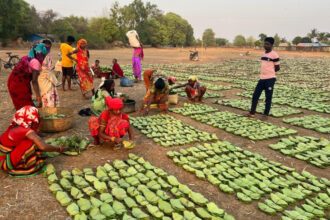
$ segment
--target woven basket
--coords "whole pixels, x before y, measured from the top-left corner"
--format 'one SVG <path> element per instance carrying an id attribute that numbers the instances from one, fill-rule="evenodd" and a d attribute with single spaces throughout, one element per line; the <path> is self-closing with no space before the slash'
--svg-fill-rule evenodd
<path id="1" fill-rule="evenodd" d="M 57 108 L 43 108 L 39 109 L 39 113 L 41 117 L 41 122 L 40 131 L 43 132 L 49 133 L 56 132 L 61 132 L 67 130 L 71 128 L 73 123 L 73 118 L 74 110 L 69 108 L 59 107 Z M 55 115 L 53 114 L 62 114 L 67 116 L 65 118 L 53 119 L 43 119 L 43 117 L 51 115 Z"/>

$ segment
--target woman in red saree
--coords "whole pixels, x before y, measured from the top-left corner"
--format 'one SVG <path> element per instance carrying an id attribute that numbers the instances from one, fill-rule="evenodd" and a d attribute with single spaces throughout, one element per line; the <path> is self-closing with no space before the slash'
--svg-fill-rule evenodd
<path id="1" fill-rule="evenodd" d="M 107 142 L 112 142 L 118 144 L 123 141 L 122 137 L 128 132 L 129 136 L 129 140 L 132 141 L 133 139 L 133 132 L 130 126 L 129 121 L 127 114 L 120 112 L 123 107 L 123 103 L 121 99 L 117 98 L 106 97 L 106 103 L 108 109 L 101 114 L 99 117 L 100 118 L 92 117 L 89 120 L 89 128 L 91 132 L 91 135 L 94 139 L 94 144 L 99 146 L 100 140 Z"/>
<path id="2" fill-rule="evenodd" d="M 14 105 L 16 110 L 17 110 L 27 105 L 35 106 L 32 100 L 32 93 L 31 82 L 38 103 L 38 107 L 42 107 L 42 102 L 39 88 L 38 79 L 39 74 L 41 70 L 41 66 L 46 55 L 50 52 L 51 44 L 50 40 L 44 40 L 43 43 L 33 45 L 30 51 L 28 56 L 24 56 L 20 61 L 14 68 L 8 79 L 7 84 L 10 96 Z"/>
<path id="3" fill-rule="evenodd" d="M 91 90 L 94 96 L 95 93 L 93 85 L 93 79 L 92 74 L 90 70 L 88 62 L 89 56 L 87 48 L 87 41 L 84 39 L 80 39 L 77 44 L 77 48 L 72 52 L 68 54 L 69 57 L 77 63 L 76 68 L 77 73 L 79 78 L 81 91 L 84 97 Z M 77 55 L 77 59 L 76 59 L 72 57 L 73 53 Z"/>
<path id="4" fill-rule="evenodd" d="M 0 137 L 0 169 L 7 171 L 10 175 L 19 177 L 35 175 L 43 172 L 44 165 L 46 157 L 43 152 L 62 152 L 66 149 L 63 147 L 57 147 L 46 144 L 37 134 L 37 131 L 40 124 L 40 120 L 37 108 L 30 106 L 25 106 L 16 112 L 9 127 Z"/>

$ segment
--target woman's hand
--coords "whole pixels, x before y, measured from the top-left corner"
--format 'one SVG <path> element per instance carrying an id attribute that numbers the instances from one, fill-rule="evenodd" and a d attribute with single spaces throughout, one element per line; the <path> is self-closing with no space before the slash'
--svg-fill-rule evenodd
<path id="1" fill-rule="evenodd" d="M 122 142 L 124 140 L 121 138 L 115 138 L 114 141 L 117 145 L 118 144 Z"/>
<path id="2" fill-rule="evenodd" d="M 64 146 L 60 146 L 59 145 L 58 150 L 57 152 L 62 153 L 66 151 L 66 147 Z"/>

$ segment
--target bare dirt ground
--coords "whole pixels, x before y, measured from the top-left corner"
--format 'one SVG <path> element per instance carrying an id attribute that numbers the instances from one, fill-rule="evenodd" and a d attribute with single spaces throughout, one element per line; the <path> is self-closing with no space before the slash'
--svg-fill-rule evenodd
<path id="1" fill-rule="evenodd" d="M 250 204 L 244 204 L 236 199 L 233 195 L 222 193 L 219 189 L 208 182 L 197 179 L 194 175 L 187 172 L 173 163 L 171 159 L 166 157 L 167 148 L 161 147 L 134 128 L 136 147 L 131 150 L 114 150 L 107 146 L 97 147 L 84 152 L 78 157 L 59 156 L 48 160 L 49 163 L 53 163 L 58 171 L 65 169 L 70 170 L 74 167 L 83 168 L 89 167 L 93 168 L 115 159 L 126 159 L 129 152 L 142 156 L 156 166 L 165 169 L 168 173 L 176 176 L 183 183 L 187 184 L 195 191 L 201 192 L 209 199 L 230 214 L 241 220 L 251 220 L 280 219 L 280 216 L 269 216 L 257 210 L 257 202 Z M 0 170 L 0 219 L 68 219 L 65 208 L 61 207 L 49 190 L 47 180 L 40 175 L 28 178 L 11 178 L 4 172 Z M 304 169 L 319 177 L 325 177 L 330 179 L 330 169 L 319 169 L 302 161 L 287 157 L 268 148 L 268 144 L 277 142 L 279 138 L 263 141 L 253 142 L 249 140 L 197 122 L 187 117 L 171 113 L 169 113 L 177 118 L 202 130 L 217 134 L 219 140 L 226 140 L 236 145 L 253 152 L 257 152 L 271 160 L 283 163 L 300 171 Z M 164 63 L 188 63 L 189 49 L 145 49 L 145 63 L 149 64 Z M 2 71 L 0 75 L 0 95 L 1 99 L 0 112 L 0 133 L 4 132 L 8 126 L 15 111 L 8 93 L 6 84 L 10 71 Z M 100 59 L 102 64 L 110 64 L 113 57 L 117 58 L 120 64 L 130 64 L 132 49 L 115 49 L 113 50 L 90 50 L 91 62 L 96 59 Z M 200 53 L 201 59 L 196 65 L 200 63 L 221 62 L 225 59 L 234 58 L 243 58 L 239 55 L 247 50 L 231 49 L 208 49 Z M 59 90 L 61 106 L 69 107 L 78 111 L 83 108 L 90 107 L 90 101 L 82 98 L 80 91 L 76 86 L 76 91 L 70 92 Z M 74 115 L 75 122 L 73 128 L 65 132 L 51 135 L 47 134 L 41 134 L 43 138 L 75 134 L 85 137 L 89 137 L 88 118 Z M 125 93 L 138 102 L 136 108 L 140 107 L 145 91 L 144 83 L 140 82 L 132 88 L 124 88 L 116 86 L 116 91 Z M 296 129 L 300 135 L 309 135 L 317 137 L 325 137 L 329 139 L 329 135 L 323 135 L 317 132 L 284 124 L 280 118 L 271 118 L 269 121 L 275 124 Z M 289 57 L 324 57 L 329 58 L 330 53 L 311 53 L 279 52 Z M 207 99 L 206 103 L 218 109 L 231 111 L 240 114 L 246 113 L 240 110 L 211 104 L 214 99 Z M 220 92 L 227 98 L 234 98 L 238 89 Z M 247 59 L 258 59 L 261 51 L 250 51 L 251 55 Z M 27 50 L 15 50 L 14 53 L 20 56 L 27 54 Z M 58 52 L 57 48 L 52 50 L 54 61 Z M 180 96 L 180 105 L 186 100 Z M 304 114 L 310 114 L 314 112 L 303 110 Z M 5 58 L 4 54 L 0 52 L 0 57 Z M 95 85 L 99 85 L 99 80 L 96 80 Z M 177 146 L 172 150 L 182 148 Z M 120 81 L 116 80 L 117 85 Z M 190 146 L 182 146 L 186 148 Z"/>

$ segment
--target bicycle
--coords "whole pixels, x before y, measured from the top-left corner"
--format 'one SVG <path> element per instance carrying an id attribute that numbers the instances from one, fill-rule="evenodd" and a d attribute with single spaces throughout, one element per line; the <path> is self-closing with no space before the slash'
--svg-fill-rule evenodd
<path id="1" fill-rule="evenodd" d="M 8 56 L 8 60 L 6 61 L 0 58 L 0 72 L 2 71 L 2 67 L 3 65 L 5 69 L 13 69 L 13 68 L 20 60 L 18 56 L 16 55 L 12 55 L 14 56 L 10 55 L 13 53 L 11 52 L 6 52 L 7 56 Z"/>

